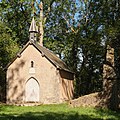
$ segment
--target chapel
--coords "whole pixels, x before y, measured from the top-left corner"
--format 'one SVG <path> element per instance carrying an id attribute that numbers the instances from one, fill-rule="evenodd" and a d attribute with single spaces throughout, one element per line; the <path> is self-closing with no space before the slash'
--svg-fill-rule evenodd
<path id="1" fill-rule="evenodd" d="M 29 40 L 25 46 L 17 53 L 15 57 L 7 66 L 6 81 L 7 85 L 6 90 L 6 100 L 7 104 L 24 104 L 31 103 L 46 104 L 61 103 L 72 99 L 73 97 L 73 93 L 74 89 L 73 88 L 74 74 L 62 60 L 51 51 L 39 43 L 37 41 L 37 34 L 38 32 L 35 20 L 33 17 L 29 30 Z"/>

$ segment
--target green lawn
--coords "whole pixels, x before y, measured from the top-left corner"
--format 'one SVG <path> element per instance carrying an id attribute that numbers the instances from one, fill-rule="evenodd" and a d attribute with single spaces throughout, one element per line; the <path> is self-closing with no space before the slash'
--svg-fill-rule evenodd
<path id="1" fill-rule="evenodd" d="M 102 109 L 88 108 L 90 107 L 85 108 L 81 107 L 77 108 L 73 108 L 69 106 L 66 104 L 61 104 L 59 105 L 50 105 L 32 106 L 14 106 L 0 105 L 0 120 L 120 120 L 120 113 L 118 113 L 108 110 Z"/>

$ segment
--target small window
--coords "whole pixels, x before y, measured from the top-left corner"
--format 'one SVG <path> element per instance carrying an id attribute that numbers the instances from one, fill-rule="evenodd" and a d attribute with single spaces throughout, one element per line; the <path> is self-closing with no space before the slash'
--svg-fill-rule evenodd
<path id="1" fill-rule="evenodd" d="M 33 69 L 34 65 L 34 62 L 32 60 L 31 62 L 31 66 Z"/>

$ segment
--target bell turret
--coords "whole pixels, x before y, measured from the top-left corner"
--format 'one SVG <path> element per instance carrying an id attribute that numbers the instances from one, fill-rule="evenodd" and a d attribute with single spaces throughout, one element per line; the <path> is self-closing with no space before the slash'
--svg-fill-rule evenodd
<path id="1" fill-rule="evenodd" d="M 34 17 L 33 17 L 30 28 L 29 27 L 30 39 L 29 37 L 30 41 L 36 42 L 34 41 L 38 40 L 36 38 L 36 33 L 38 33 L 38 29 L 36 25 L 36 23 L 34 19 Z"/>

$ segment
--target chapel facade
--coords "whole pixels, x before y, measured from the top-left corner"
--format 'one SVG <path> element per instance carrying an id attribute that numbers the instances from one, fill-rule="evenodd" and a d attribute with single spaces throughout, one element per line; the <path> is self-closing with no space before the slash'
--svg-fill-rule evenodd
<path id="1" fill-rule="evenodd" d="M 36 39 L 37 29 L 35 21 L 33 17 L 29 31 L 30 33 L 30 37 L 28 43 L 23 47 L 21 51 L 19 51 L 14 59 L 8 64 L 7 69 L 6 79 L 7 87 L 6 102 L 9 104 L 20 104 L 33 103 L 46 104 L 61 103 L 65 101 L 71 100 L 73 97 L 73 91 L 74 91 L 73 87 L 74 73 L 70 71 L 66 64 L 51 51 L 46 48 L 38 43 L 37 43 Z"/>

